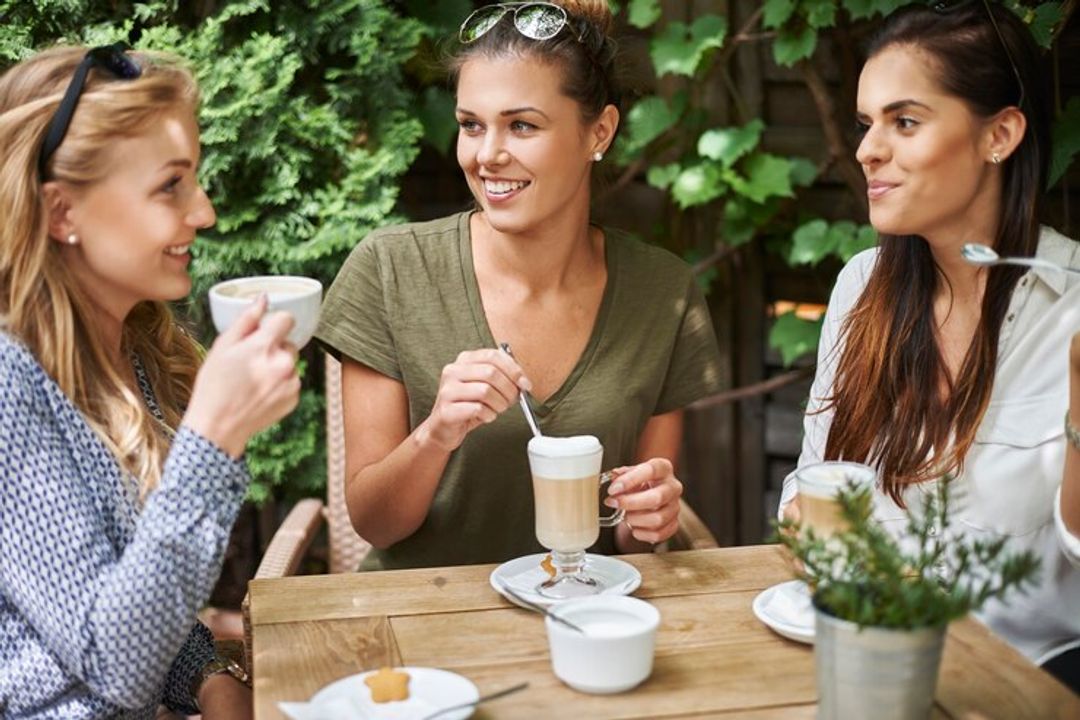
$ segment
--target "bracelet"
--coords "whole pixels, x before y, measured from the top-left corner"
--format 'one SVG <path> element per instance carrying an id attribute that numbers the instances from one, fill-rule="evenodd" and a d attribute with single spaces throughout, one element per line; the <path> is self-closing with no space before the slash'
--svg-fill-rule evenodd
<path id="1" fill-rule="evenodd" d="M 228 674 L 236 680 L 249 688 L 253 687 L 251 679 L 245 669 L 230 659 L 220 656 L 215 656 L 196 672 L 191 684 L 191 693 L 193 702 L 198 706 L 198 694 L 203 683 L 210 677 L 217 674 Z"/>
<path id="2" fill-rule="evenodd" d="M 1072 425 L 1069 419 L 1069 412 L 1067 409 L 1064 419 L 1064 432 L 1069 444 L 1075 449 L 1080 450 L 1080 431 Z"/>

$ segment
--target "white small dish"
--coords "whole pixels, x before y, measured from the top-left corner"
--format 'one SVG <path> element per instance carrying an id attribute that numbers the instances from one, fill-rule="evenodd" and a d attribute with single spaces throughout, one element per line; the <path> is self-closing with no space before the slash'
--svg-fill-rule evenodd
<path id="1" fill-rule="evenodd" d="M 489 581 L 493 589 L 512 603 L 521 605 L 502 589 L 508 586 L 527 601 L 543 607 L 550 607 L 559 601 L 536 593 L 536 587 L 548 578 L 548 573 L 540 566 L 547 554 L 538 553 L 513 559 L 500 565 L 492 571 Z M 586 554 L 585 569 L 602 584 L 604 589 L 597 595 L 628 595 L 639 587 L 642 579 L 640 573 L 634 566 L 620 559 L 604 555 Z"/>
<path id="2" fill-rule="evenodd" d="M 809 644 L 814 644 L 814 627 L 815 619 L 809 591 L 805 583 L 799 580 L 792 580 L 766 588 L 753 599 L 752 608 L 755 616 L 763 623 L 779 635 L 798 642 Z"/>
<path id="3" fill-rule="evenodd" d="M 347 676 L 325 686 L 314 694 L 308 703 L 281 702 L 278 707 L 292 720 L 419 720 L 443 708 L 476 701 L 480 696 L 475 684 L 463 676 L 441 669 L 421 667 L 402 667 L 393 669 L 410 674 L 408 700 L 379 703 L 372 702 L 370 689 L 364 680 L 376 671 Z M 439 715 L 440 720 L 464 720 L 474 714 L 474 706 Z"/>

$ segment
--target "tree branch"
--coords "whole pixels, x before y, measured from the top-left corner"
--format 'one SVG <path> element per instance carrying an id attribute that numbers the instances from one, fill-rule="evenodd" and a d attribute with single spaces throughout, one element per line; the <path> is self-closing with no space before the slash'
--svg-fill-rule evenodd
<path id="1" fill-rule="evenodd" d="M 696 275 L 701 273 L 707 270 L 711 267 L 719 264 L 730 256 L 736 253 L 741 246 L 731 247 L 726 245 L 719 248 L 710 255 L 694 264 L 691 271 Z"/>
<path id="2" fill-rule="evenodd" d="M 815 370 L 814 365 L 794 370 L 758 383 L 721 392 L 697 401 L 686 407 L 687 410 L 701 410 L 739 401 L 770 393 L 787 386 L 812 377 Z"/>
<path id="3" fill-rule="evenodd" d="M 837 121 L 831 92 L 817 67 L 809 60 L 802 60 L 798 65 L 815 104 L 826 139 L 830 158 L 842 178 L 865 211 L 867 204 L 864 176 L 853 158 L 854 152 L 848 145 Z"/>
<path id="4" fill-rule="evenodd" d="M 645 158 L 641 157 L 626 166 L 615 181 L 609 185 L 601 188 L 594 200 L 595 204 L 603 204 L 614 195 L 625 187 L 643 170 L 647 163 Z"/>
<path id="5" fill-rule="evenodd" d="M 1051 37 L 1050 46 L 1054 45 L 1064 31 L 1068 23 L 1071 16 L 1075 11 L 1080 3 L 1078 0 L 1065 0 L 1061 9 L 1061 21 Z"/>

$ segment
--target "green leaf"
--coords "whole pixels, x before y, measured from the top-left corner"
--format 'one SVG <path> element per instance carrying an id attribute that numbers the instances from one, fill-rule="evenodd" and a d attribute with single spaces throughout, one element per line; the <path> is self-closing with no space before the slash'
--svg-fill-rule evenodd
<path id="1" fill-rule="evenodd" d="M 697 149 L 699 155 L 718 161 L 725 167 L 730 167 L 740 158 L 757 147 L 765 124 L 759 119 L 755 119 L 744 126 L 710 130 L 705 132 L 699 139 Z"/>
<path id="2" fill-rule="evenodd" d="M 1044 2 L 1034 9 L 1029 24 L 1029 28 L 1037 43 L 1044 48 L 1049 48 L 1053 39 L 1054 30 L 1063 19 L 1061 2 Z"/>
<path id="3" fill-rule="evenodd" d="M 813 27 L 808 26 L 798 30 L 781 29 L 773 45 L 773 51 L 774 59 L 779 66 L 790 66 L 812 55 L 816 47 L 818 37 L 817 32 Z"/>
<path id="4" fill-rule="evenodd" d="M 775 198 L 762 204 L 753 202 L 744 197 L 735 195 L 731 197 L 725 204 L 718 235 L 719 240 L 730 246 L 736 246 L 744 244 L 754 238 L 758 231 L 767 227 L 770 222 L 777 214 L 780 205 Z"/>
<path id="5" fill-rule="evenodd" d="M 794 13 L 796 6 L 796 0 L 766 0 L 763 5 L 763 19 L 762 23 L 763 27 L 768 29 L 777 28 L 784 24 Z"/>
<path id="6" fill-rule="evenodd" d="M 805 158 L 797 157 L 790 159 L 791 165 L 791 180 L 793 184 L 802 187 L 809 187 L 816 180 L 818 173 L 818 169 L 816 164 Z"/>
<path id="7" fill-rule="evenodd" d="M 835 248 L 827 244 L 830 239 L 828 235 L 829 226 L 825 220 L 818 218 L 805 223 L 795 230 L 792 237 L 793 242 L 788 261 L 792 265 L 815 265 Z"/>
<path id="8" fill-rule="evenodd" d="M 801 357 L 816 351 L 824 318 L 814 321 L 805 320 L 796 316 L 793 311 L 781 315 L 777 318 L 770 331 L 768 340 L 769 346 L 779 351 L 784 365 L 789 366 Z"/>
<path id="9" fill-rule="evenodd" d="M 424 139 L 443 155 L 447 155 L 457 134 L 458 128 L 454 113 L 456 103 L 454 98 L 449 92 L 438 86 L 433 86 L 425 89 L 418 111 L 418 115 L 424 130 Z"/>
<path id="10" fill-rule="evenodd" d="M 720 196 L 725 188 L 719 169 L 712 162 L 688 167 L 679 174 L 672 187 L 672 196 L 682 209 L 706 203 Z"/>
<path id="11" fill-rule="evenodd" d="M 1080 150 L 1080 97 L 1073 97 L 1069 101 L 1060 117 L 1055 122 L 1053 129 L 1051 164 L 1049 173 L 1048 188 L 1054 186 L 1066 172 L 1075 157 Z"/>
<path id="12" fill-rule="evenodd" d="M 661 16 L 662 12 L 659 4 L 659 0 L 630 0 L 628 11 L 628 20 L 631 25 L 640 29 L 644 29 L 654 24 Z"/>
<path id="13" fill-rule="evenodd" d="M 837 9 L 834 0 L 804 0 L 802 9 L 810 26 L 816 29 L 830 27 L 835 24 L 836 10 Z"/>
<path id="14" fill-rule="evenodd" d="M 673 98 L 674 103 L 670 104 L 664 98 L 656 96 L 645 97 L 634 105 L 627 114 L 627 137 L 623 151 L 628 158 L 636 155 L 650 143 L 676 124 L 682 116 L 687 102 L 685 93 L 679 93 Z"/>
<path id="15" fill-rule="evenodd" d="M 682 171 L 682 169 L 678 162 L 662 166 L 653 166 L 648 169 L 646 178 L 649 185 L 662 190 L 666 190 L 678 177 Z"/>
<path id="16" fill-rule="evenodd" d="M 843 0 L 842 5 L 846 9 L 853 20 L 866 19 L 876 14 L 889 15 L 900 7 L 909 3 L 910 0 Z"/>
<path id="17" fill-rule="evenodd" d="M 794 193 L 791 184 L 791 162 L 787 159 L 764 153 L 759 153 L 751 156 L 743 165 L 745 177 L 736 175 L 729 180 L 734 190 L 758 203 L 764 202 L 766 198 L 774 196 L 793 197 Z"/>
<path id="18" fill-rule="evenodd" d="M 837 244 L 836 253 L 844 263 L 859 253 L 876 245 L 878 240 L 878 235 L 875 229 L 869 225 L 859 226 L 855 232 L 845 235 Z"/>
<path id="19" fill-rule="evenodd" d="M 662 76 L 669 73 L 691 76 L 696 72 L 707 51 L 711 49 L 722 47 L 729 26 L 725 17 L 710 14 L 699 17 L 688 27 L 682 22 L 672 22 L 651 41 L 650 53 L 657 76 Z"/>

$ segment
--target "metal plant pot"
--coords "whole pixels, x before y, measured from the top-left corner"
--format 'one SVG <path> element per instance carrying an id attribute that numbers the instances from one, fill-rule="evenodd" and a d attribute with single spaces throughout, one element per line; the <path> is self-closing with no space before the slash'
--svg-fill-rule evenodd
<path id="1" fill-rule="evenodd" d="M 849 720 L 853 718 L 873 718 L 877 720 L 925 720 L 930 717 L 945 636 L 946 626 L 904 630 L 864 627 L 861 631 L 856 623 L 840 620 L 815 607 L 815 663 L 818 694 L 818 718 L 825 720 Z"/>

